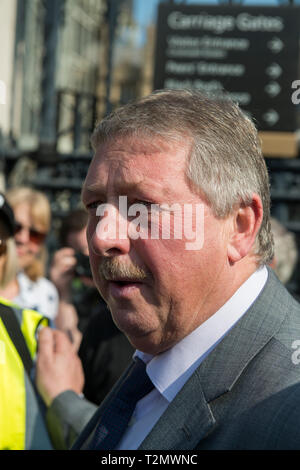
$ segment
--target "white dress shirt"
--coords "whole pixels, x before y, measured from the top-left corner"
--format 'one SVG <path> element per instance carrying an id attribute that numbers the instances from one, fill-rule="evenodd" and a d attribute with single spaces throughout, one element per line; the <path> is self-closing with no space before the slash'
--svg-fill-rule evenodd
<path id="1" fill-rule="evenodd" d="M 222 339 L 249 308 L 259 295 L 267 280 L 268 274 L 267 268 L 264 266 L 251 275 L 234 294 L 219 310 L 196 329 L 173 347 L 161 354 L 153 356 L 138 351 L 134 352 L 147 364 L 147 372 L 155 387 L 152 391 L 138 402 L 128 427 L 117 448 L 121 450 L 133 450 L 137 449 L 174 398 L 196 369 L 205 358 Z"/>

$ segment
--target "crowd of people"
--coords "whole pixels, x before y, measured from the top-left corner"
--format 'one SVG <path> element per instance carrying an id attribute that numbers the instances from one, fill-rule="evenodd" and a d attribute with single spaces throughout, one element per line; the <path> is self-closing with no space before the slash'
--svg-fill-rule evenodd
<path id="1" fill-rule="evenodd" d="M 294 344 L 300 337 L 300 306 L 283 285 L 290 277 L 297 261 L 296 246 L 288 273 L 280 267 L 288 257 L 275 252 L 272 231 L 279 228 L 271 218 L 268 175 L 254 125 L 230 99 L 208 97 L 199 91 L 161 91 L 119 108 L 99 124 L 91 138 L 95 152 L 82 191 L 83 206 L 67 214 L 57 235 L 58 247 L 54 253 L 47 253 L 47 236 L 51 228 L 51 209 L 48 199 L 39 191 L 30 187 L 9 188 L 0 198 L 0 370 L 3 378 L 0 388 L 0 449 L 104 449 L 108 450 L 161 449 L 175 450 L 204 449 L 297 449 L 300 371 L 291 359 Z M 199 250 L 186 250 L 187 234 L 169 239 L 128 235 L 111 237 L 103 230 L 99 232 L 97 208 L 103 200 L 116 208 L 118 197 L 126 195 L 132 204 L 160 207 L 162 213 L 176 203 L 203 207 L 205 241 Z M 285 233 L 282 227 L 279 232 L 281 239 Z M 107 215 L 115 220 L 113 211 Z"/>
<path id="2" fill-rule="evenodd" d="M 63 219 L 57 241 L 60 248 L 50 255 L 47 249 L 47 236 L 51 228 L 51 210 L 49 201 L 43 193 L 31 187 L 10 188 L 5 194 L 0 194 L 1 261 L 0 286 L 0 301 L 3 308 L 11 308 L 18 320 L 26 341 L 25 348 L 29 349 L 34 357 L 38 346 L 36 331 L 42 325 L 48 325 L 53 331 L 62 332 L 81 362 L 82 374 L 79 381 L 83 386 L 78 389 L 90 403 L 92 412 L 99 405 L 128 364 L 133 354 L 133 348 L 127 339 L 113 323 L 106 304 L 95 287 L 90 269 L 86 236 L 87 212 L 82 207 L 72 211 Z M 24 393 L 14 404 L 12 400 L 10 376 L 6 376 L 6 370 L 0 393 L 1 422 L 0 429 L 0 448 L 15 449 L 53 449 L 48 432 L 44 423 L 45 409 L 34 384 L 25 374 Z M 0 338 L 6 363 L 8 359 L 7 345 L 2 339 L 2 335 L 11 333 L 0 320 Z M 15 356 L 10 363 L 13 370 L 18 368 Z M 25 330 L 28 322 L 30 329 L 27 337 Z M 7 419 L 3 419 L 3 410 L 7 411 Z M 20 375 L 22 375 L 22 367 L 19 363 Z M 14 429 L 12 423 L 20 423 Z"/>

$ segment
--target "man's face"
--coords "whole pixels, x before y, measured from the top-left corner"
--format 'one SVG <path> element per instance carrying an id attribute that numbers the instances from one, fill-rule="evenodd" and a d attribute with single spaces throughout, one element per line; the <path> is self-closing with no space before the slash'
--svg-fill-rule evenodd
<path id="1" fill-rule="evenodd" d="M 83 201 L 87 208 L 89 215 L 87 231 L 91 266 L 95 283 L 110 308 L 115 323 L 124 332 L 135 347 L 145 352 L 156 354 L 169 348 L 192 331 L 211 315 L 224 303 L 226 286 L 227 249 L 228 235 L 226 220 L 219 220 L 214 217 L 209 207 L 200 197 L 192 191 L 185 177 L 185 168 L 189 147 L 185 145 L 167 145 L 162 142 L 157 142 L 155 147 L 149 142 L 127 139 L 115 140 L 99 146 L 92 161 L 83 189 Z M 195 212 L 197 204 L 203 206 L 204 240 L 203 247 L 198 250 L 190 250 L 186 248 L 187 239 L 184 233 L 177 239 L 173 235 L 166 239 L 161 236 L 162 219 L 159 219 L 160 235 L 158 239 L 125 236 L 121 236 L 119 231 L 113 238 L 111 232 L 99 229 L 104 222 L 120 223 L 119 212 L 119 196 L 126 196 L 128 207 L 135 203 L 143 204 L 149 212 L 151 204 L 170 206 L 177 203 L 183 209 L 185 204 L 193 208 L 193 230 L 196 223 Z M 117 211 L 101 218 L 96 212 L 99 205 L 104 203 L 111 204 Z M 179 217 L 185 224 L 181 210 L 170 214 L 171 226 Z M 133 217 L 128 216 L 126 220 L 127 228 Z M 101 268 L 104 262 L 109 269 Z"/>

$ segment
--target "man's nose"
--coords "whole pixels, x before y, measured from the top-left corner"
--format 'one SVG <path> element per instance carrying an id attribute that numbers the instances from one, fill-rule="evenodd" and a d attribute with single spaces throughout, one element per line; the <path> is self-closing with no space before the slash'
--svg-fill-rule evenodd
<path id="1" fill-rule="evenodd" d="M 128 223 L 127 218 L 119 212 L 118 208 L 112 205 L 106 205 L 108 206 L 103 208 L 103 213 L 99 214 L 99 218 L 91 233 L 89 233 L 90 239 L 90 253 L 93 252 L 98 255 L 105 256 L 112 256 L 118 254 L 127 254 L 130 250 L 130 240 L 128 236 Z"/>

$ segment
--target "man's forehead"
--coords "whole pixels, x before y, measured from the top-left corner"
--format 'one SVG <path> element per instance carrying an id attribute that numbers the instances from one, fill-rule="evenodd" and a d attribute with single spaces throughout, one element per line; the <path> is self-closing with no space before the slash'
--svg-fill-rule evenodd
<path id="1" fill-rule="evenodd" d="M 108 159 L 112 161 L 117 159 L 126 161 L 127 160 L 136 159 L 140 156 L 145 156 L 150 158 L 158 155 L 163 159 L 170 158 L 179 153 L 185 156 L 189 155 L 193 141 L 187 136 L 178 136 L 180 135 L 171 136 L 169 140 L 160 136 L 154 135 L 152 138 L 147 135 L 136 137 L 118 137 L 114 140 L 110 139 L 98 145 L 94 152 L 93 162 L 98 163 Z"/>
<path id="2" fill-rule="evenodd" d="M 180 142 L 167 142 L 160 138 L 154 139 L 150 142 L 147 138 L 142 139 L 124 138 L 120 138 L 113 141 L 109 141 L 98 145 L 89 169 L 87 177 L 83 188 L 83 192 L 87 197 L 89 193 L 96 192 L 106 194 L 108 189 L 121 193 L 127 193 L 137 188 L 143 191 L 150 192 L 164 188 L 164 194 L 170 193 L 166 179 L 173 180 L 171 186 L 175 191 L 174 182 L 175 178 L 178 184 L 180 178 L 184 177 L 185 169 L 185 163 L 190 150 L 190 146 L 189 141 L 183 140 Z"/>
<path id="3" fill-rule="evenodd" d="M 83 187 L 83 192 L 87 195 L 90 193 L 107 193 L 107 191 L 112 190 L 119 193 L 128 193 L 137 189 L 150 192 L 155 191 L 156 188 L 161 188 L 162 184 L 159 179 L 152 176 L 146 172 L 144 173 L 136 168 L 129 169 L 124 167 L 119 167 L 112 171 L 101 177 L 101 172 L 97 175 L 93 174 L 92 178 L 87 178 Z"/>
<path id="4" fill-rule="evenodd" d="M 95 160 L 91 166 L 85 182 L 85 189 L 92 191 L 96 190 L 101 186 L 106 186 L 112 183 L 116 186 L 135 186 L 140 184 L 144 181 L 145 177 L 142 170 L 137 167 L 133 162 L 124 158 L 124 160 L 121 155 L 112 156 L 107 159 L 99 159 L 98 161 L 95 155 Z M 95 172 L 93 166 L 97 167 Z"/>
<path id="5" fill-rule="evenodd" d="M 125 176 L 131 172 L 132 167 L 136 165 L 136 179 L 141 178 L 142 173 L 148 169 L 146 168 L 151 166 L 153 160 L 154 167 L 159 159 L 162 162 L 169 160 L 171 164 L 173 157 L 180 150 L 185 156 L 190 148 L 185 141 L 177 142 L 168 142 L 160 138 L 154 137 L 152 141 L 147 137 L 140 139 L 126 137 L 124 138 L 119 138 L 113 141 L 109 140 L 99 145 L 95 151 L 90 169 L 101 168 L 107 166 L 115 173 L 121 173 Z M 143 163 L 147 165 L 140 172 L 138 169 L 138 163 L 144 158 Z"/>

